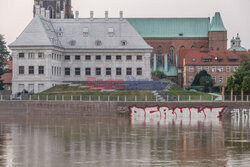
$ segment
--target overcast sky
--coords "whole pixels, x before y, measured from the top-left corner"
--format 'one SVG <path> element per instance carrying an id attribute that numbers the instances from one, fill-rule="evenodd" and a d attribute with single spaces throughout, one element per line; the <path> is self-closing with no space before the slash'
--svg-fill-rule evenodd
<path id="1" fill-rule="evenodd" d="M 249 8 L 250 4 L 250 0 L 72 0 L 73 11 L 78 10 L 80 13 L 80 17 L 89 17 L 89 12 L 93 9 L 95 17 L 104 17 L 104 11 L 108 10 L 110 17 L 119 17 L 119 10 L 123 10 L 125 17 L 212 17 L 216 11 L 222 12 L 221 13 L 224 24 L 228 31 L 228 47 L 230 47 L 230 41 L 232 37 L 239 33 L 242 40 L 242 46 L 250 50 L 250 12 Z M 33 4 L 34 0 L 0 0 L 0 34 L 4 35 L 8 44 L 14 41 L 20 34 L 32 19 L 33 15 Z"/>

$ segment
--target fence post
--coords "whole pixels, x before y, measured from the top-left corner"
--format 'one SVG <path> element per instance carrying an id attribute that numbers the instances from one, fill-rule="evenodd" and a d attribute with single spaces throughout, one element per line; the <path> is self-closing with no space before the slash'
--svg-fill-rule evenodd
<path id="1" fill-rule="evenodd" d="M 62 101 L 64 101 L 64 95 L 62 95 Z"/>
<path id="2" fill-rule="evenodd" d="M 56 94 L 55 99 L 56 102 L 58 98 Z"/>
<path id="3" fill-rule="evenodd" d="M 40 101 L 40 95 L 38 95 L 38 101 Z M 22 96 L 21 99 L 22 101 Z"/>
<path id="4" fill-rule="evenodd" d="M 33 96 L 29 95 L 29 101 L 31 101 L 32 97 Z"/>
<path id="5" fill-rule="evenodd" d="M 237 96 L 235 94 L 235 103 L 237 100 Z"/>
<path id="6" fill-rule="evenodd" d="M 46 95 L 46 101 L 48 101 L 48 95 Z"/>
<path id="7" fill-rule="evenodd" d="M 125 96 L 125 102 L 127 102 L 127 96 Z"/>
<path id="8" fill-rule="evenodd" d="M 213 96 L 212 94 L 211 96 L 211 100 L 214 101 Z"/>
<path id="9" fill-rule="evenodd" d="M 91 96 L 89 96 L 89 101 L 91 101 Z"/>
<path id="10" fill-rule="evenodd" d="M 189 94 L 189 103 L 191 100 L 191 96 Z"/>
<path id="11" fill-rule="evenodd" d="M 202 101 L 202 95 L 200 95 L 200 101 Z"/>
<path id="12" fill-rule="evenodd" d="M 147 103 L 148 99 L 147 96 L 145 96 L 145 100 Z"/>
<path id="13" fill-rule="evenodd" d="M 169 95 L 167 95 L 167 103 L 169 100 Z"/>
<path id="14" fill-rule="evenodd" d="M 178 94 L 178 103 L 180 100 L 180 96 Z"/>
<path id="15" fill-rule="evenodd" d="M 110 102 L 110 96 L 108 96 L 108 102 Z"/>
<path id="16" fill-rule="evenodd" d="M 80 101 L 82 101 L 82 96 L 80 96 Z"/>
<path id="17" fill-rule="evenodd" d="M 73 101 L 73 96 L 71 94 L 71 101 Z"/>
<path id="18" fill-rule="evenodd" d="M 98 96 L 98 101 L 100 101 L 100 96 Z"/>
<path id="19" fill-rule="evenodd" d="M 3 95 L 1 95 L 1 101 L 3 101 Z"/>
<path id="20" fill-rule="evenodd" d="M 137 102 L 137 96 L 135 96 L 135 102 Z"/>
<path id="21" fill-rule="evenodd" d="M 249 95 L 247 95 L 247 102 L 249 102 Z"/>
<path id="22" fill-rule="evenodd" d="M 120 101 L 119 94 L 117 97 L 117 101 L 119 102 Z"/>

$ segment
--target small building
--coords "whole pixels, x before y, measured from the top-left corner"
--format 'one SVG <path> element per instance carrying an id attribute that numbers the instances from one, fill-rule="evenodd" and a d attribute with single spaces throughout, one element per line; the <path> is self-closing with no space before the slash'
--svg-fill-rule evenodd
<path id="1" fill-rule="evenodd" d="M 9 46 L 12 51 L 13 63 L 13 95 L 25 89 L 31 92 L 40 92 L 52 87 L 57 84 L 80 82 L 86 82 L 90 77 L 103 80 L 114 79 L 118 79 L 126 81 L 129 78 L 144 79 L 151 80 L 150 58 L 152 49 L 128 22 L 123 16 L 123 12 L 120 12 L 120 18 L 108 18 L 108 12 L 105 12 L 105 18 L 94 18 L 94 13 L 90 12 L 90 18 L 79 18 L 79 12 L 76 12 L 75 18 L 71 18 L 65 19 L 64 11 L 61 11 L 61 19 L 50 19 L 50 11 L 46 10 L 46 13 L 40 11 L 40 6 L 36 6 L 36 15 L 17 39 Z"/>
<path id="2" fill-rule="evenodd" d="M 234 72 L 236 72 L 240 64 L 240 54 L 244 54 L 249 52 L 235 51 L 217 51 L 205 49 L 186 49 L 180 51 L 180 58 L 179 69 L 184 72 L 182 72 L 182 76 L 181 82 L 183 87 L 190 87 L 195 77 L 200 71 L 205 70 L 210 74 L 214 81 L 216 86 L 225 86 L 227 83 L 227 79 L 231 76 L 232 76 Z"/>
<path id="3" fill-rule="evenodd" d="M 4 90 L 6 90 L 11 91 L 12 89 L 12 61 L 8 61 L 6 67 L 6 68 L 10 70 L 10 72 L 6 73 L 1 76 L 1 80 L 2 80 L 4 84 L 3 88 L 4 86 Z"/>

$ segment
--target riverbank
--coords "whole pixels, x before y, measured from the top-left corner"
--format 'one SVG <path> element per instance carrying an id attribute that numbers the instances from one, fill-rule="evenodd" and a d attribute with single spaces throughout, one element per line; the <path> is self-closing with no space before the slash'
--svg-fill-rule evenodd
<path id="1" fill-rule="evenodd" d="M 171 108 L 176 108 L 176 107 L 180 108 L 189 107 L 189 108 L 193 107 L 197 108 L 214 107 L 225 107 L 225 113 L 230 110 L 235 109 L 250 109 L 250 102 L 91 102 L 69 101 L 0 101 L 0 114 L 32 114 L 49 115 L 53 114 L 57 115 L 64 115 L 71 114 L 91 116 L 111 116 L 128 115 L 130 106 L 142 107 L 153 106 L 165 106 Z"/>

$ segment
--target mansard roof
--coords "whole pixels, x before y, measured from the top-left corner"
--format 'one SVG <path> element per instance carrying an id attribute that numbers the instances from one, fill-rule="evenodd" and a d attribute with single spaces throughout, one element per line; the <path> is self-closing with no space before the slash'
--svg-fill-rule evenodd
<path id="1" fill-rule="evenodd" d="M 224 26 L 221 16 L 219 12 L 216 12 L 214 17 L 213 17 L 210 29 L 210 31 L 227 31 L 225 27 Z"/>
<path id="2" fill-rule="evenodd" d="M 39 15 L 34 17 L 30 24 L 26 27 L 22 34 L 18 37 L 16 41 L 11 44 L 10 47 L 19 46 L 55 46 L 60 47 L 66 49 L 143 49 L 152 50 L 152 49 L 128 22 L 128 21 L 124 19 L 122 20 L 113 18 L 109 18 L 108 21 L 104 18 L 94 18 L 93 20 L 87 19 L 47 19 Z"/>

